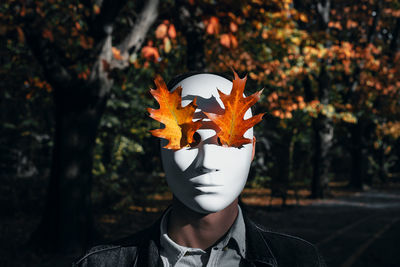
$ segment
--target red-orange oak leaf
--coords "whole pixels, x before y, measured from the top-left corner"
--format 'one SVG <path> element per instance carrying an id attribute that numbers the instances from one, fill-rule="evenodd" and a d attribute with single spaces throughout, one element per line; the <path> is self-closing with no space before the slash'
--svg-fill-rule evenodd
<path id="1" fill-rule="evenodd" d="M 253 142 L 252 140 L 244 137 L 244 133 L 249 129 L 262 120 L 264 113 L 252 116 L 252 117 L 244 121 L 244 116 L 247 110 L 258 101 L 263 90 L 261 90 L 248 97 L 243 97 L 247 77 L 240 79 L 234 70 L 234 78 L 231 93 L 227 95 L 218 90 L 218 92 L 225 108 L 225 112 L 221 115 L 217 114 L 204 112 L 209 119 L 215 123 L 218 127 L 217 135 L 223 145 L 234 147 L 239 147 L 245 144 Z"/>
<path id="2" fill-rule="evenodd" d="M 190 145 L 193 141 L 193 135 L 201 126 L 201 121 L 192 122 L 192 118 L 197 106 L 196 103 L 196 99 L 185 107 L 182 107 L 181 102 L 182 101 L 181 96 L 182 87 L 178 87 L 172 92 L 168 91 L 167 87 L 160 75 L 155 78 L 156 89 L 151 89 L 150 92 L 160 105 L 160 109 L 154 109 L 148 108 L 149 116 L 154 119 L 164 124 L 165 128 L 153 130 L 150 131 L 154 136 L 166 139 L 170 142 L 163 148 L 177 150 Z"/>

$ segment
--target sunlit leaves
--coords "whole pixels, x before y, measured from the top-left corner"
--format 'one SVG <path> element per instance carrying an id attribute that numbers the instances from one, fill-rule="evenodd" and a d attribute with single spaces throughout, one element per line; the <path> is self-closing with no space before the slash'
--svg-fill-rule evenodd
<path id="1" fill-rule="evenodd" d="M 213 16 L 210 19 L 205 22 L 207 26 L 206 28 L 206 32 L 209 34 L 219 34 L 220 28 L 219 19 L 217 17 Z"/>
<path id="2" fill-rule="evenodd" d="M 379 125 L 377 129 L 378 133 L 378 134 L 383 135 L 391 136 L 392 138 L 396 139 L 400 138 L 400 121 L 389 121 L 389 122 Z"/>
<path id="3" fill-rule="evenodd" d="M 163 39 L 167 37 L 172 38 L 172 39 L 176 38 L 176 30 L 174 24 L 170 23 L 168 20 L 164 20 L 157 28 L 155 32 L 155 35 L 157 39 Z"/>
<path id="4" fill-rule="evenodd" d="M 239 45 L 238 44 L 237 40 L 235 36 L 231 34 L 222 34 L 220 37 L 220 44 L 225 47 L 228 48 L 235 48 Z"/>
<path id="5" fill-rule="evenodd" d="M 34 94 L 39 90 L 46 90 L 47 92 L 51 92 L 52 90 L 52 88 L 50 84 L 43 80 L 42 80 L 38 77 L 29 77 L 28 80 L 24 81 L 24 85 L 29 91 L 26 95 L 26 97 L 24 97 L 28 100 L 31 99 Z"/>
<path id="6" fill-rule="evenodd" d="M 114 58 L 118 60 L 122 60 L 122 58 L 120 50 L 119 51 L 116 47 L 112 47 L 112 53 Z"/>
<path id="7" fill-rule="evenodd" d="M 159 25 L 156 30 L 155 33 L 156 38 L 161 39 L 165 37 L 166 37 L 168 29 L 168 26 L 165 24 L 163 23 Z"/>
<path id="8" fill-rule="evenodd" d="M 162 39 L 163 43 L 163 49 L 165 53 L 169 53 L 170 52 L 172 48 L 171 39 L 175 39 L 177 34 L 176 35 L 176 30 L 174 25 L 169 22 L 168 20 L 164 20 L 163 23 L 158 26 L 155 32 L 155 37 L 158 39 Z"/>
<path id="9" fill-rule="evenodd" d="M 146 59 L 150 61 L 157 62 L 160 58 L 160 56 L 157 48 L 152 45 L 152 42 L 149 42 L 148 45 L 144 46 L 141 51 L 142 52 L 142 56 Z"/>

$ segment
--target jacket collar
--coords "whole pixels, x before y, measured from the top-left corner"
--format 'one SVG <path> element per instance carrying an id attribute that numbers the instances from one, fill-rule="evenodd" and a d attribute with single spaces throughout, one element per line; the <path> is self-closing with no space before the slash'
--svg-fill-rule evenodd
<path id="1" fill-rule="evenodd" d="M 277 262 L 273 254 L 261 232 L 264 231 L 247 217 L 245 212 L 243 212 L 244 219 L 246 228 L 246 259 L 251 262 L 257 262 L 262 263 L 266 265 L 275 267 L 277 266 Z"/>
<path id="2" fill-rule="evenodd" d="M 161 258 L 159 252 L 160 254 L 160 225 L 162 216 L 147 229 L 142 232 L 143 234 L 141 237 L 140 243 L 138 247 L 138 253 L 137 264 L 133 266 L 146 266 L 151 267 L 162 266 Z M 164 216 L 165 210 L 163 214 Z"/>

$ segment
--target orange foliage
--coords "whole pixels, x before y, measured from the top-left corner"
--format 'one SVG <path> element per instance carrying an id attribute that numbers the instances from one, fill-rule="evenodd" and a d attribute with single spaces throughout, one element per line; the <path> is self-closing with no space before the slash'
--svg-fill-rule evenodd
<path id="1" fill-rule="evenodd" d="M 101 11 L 99 6 L 96 4 L 94 4 L 93 7 L 93 11 L 96 15 L 100 14 L 100 10 Z"/>
<path id="2" fill-rule="evenodd" d="M 18 35 L 18 39 L 20 43 L 24 43 L 25 40 L 25 36 L 23 32 L 21 27 L 16 27 Z"/>
<path id="3" fill-rule="evenodd" d="M 145 59 L 155 62 L 159 62 L 158 61 L 160 57 L 159 53 L 157 49 L 157 48 L 147 45 L 142 48 L 142 54 Z"/>
<path id="4" fill-rule="evenodd" d="M 112 47 L 112 51 L 113 57 L 117 60 L 122 60 L 122 56 L 121 55 L 120 50 L 115 47 Z"/>
<path id="5" fill-rule="evenodd" d="M 220 44 L 226 47 L 227 48 L 236 48 L 238 46 L 238 42 L 235 36 L 231 34 L 222 34 L 220 37 Z"/>
<path id="6" fill-rule="evenodd" d="M 164 20 L 163 23 L 158 26 L 155 32 L 155 35 L 157 39 L 163 39 L 168 38 L 168 36 L 173 39 L 176 38 L 176 31 L 175 26 L 168 21 L 169 20 Z"/>
<path id="7" fill-rule="evenodd" d="M 88 68 L 86 68 L 86 70 L 82 72 L 79 73 L 78 76 L 79 79 L 87 80 L 90 74 L 90 69 Z"/>
<path id="8" fill-rule="evenodd" d="M 207 26 L 206 31 L 208 34 L 218 34 L 219 32 L 220 25 L 219 23 L 219 19 L 216 17 L 214 16 L 210 18 L 209 21 L 206 22 Z"/>
<path id="9" fill-rule="evenodd" d="M 172 24 L 170 24 L 168 31 L 168 36 L 173 39 L 176 38 L 176 30 L 174 25 Z"/>
<path id="10" fill-rule="evenodd" d="M 82 48 L 85 49 L 89 49 L 93 48 L 93 44 L 94 42 L 93 38 L 89 37 L 85 35 L 81 34 L 79 37 L 79 42 Z"/>
<path id="11" fill-rule="evenodd" d="M 230 29 L 232 32 L 236 32 L 238 29 L 237 23 L 236 25 L 234 22 L 230 22 Z"/>
<path id="12" fill-rule="evenodd" d="M 162 39 L 167 35 L 168 27 L 166 24 L 162 23 L 163 24 L 160 24 L 157 28 L 155 32 L 155 35 L 157 39 Z"/>
<path id="13" fill-rule="evenodd" d="M 45 38 L 51 41 L 52 43 L 54 40 L 54 39 L 53 35 L 51 31 L 47 29 L 43 30 L 42 34 L 43 38 Z"/>
<path id="14" fill-rule="evenodd" d="M 52 91 L 52 87 L 51 86 L 48 82 L 44 81 L 43 81 L 38 77 L 31 78 L 31 77 L 26 81 L 24 81 L 24 84 L 26 88 L 30 88 L 32 90 L 25 96 L 27 100 L 31 99 L 35 91 L 35 89 L 44 89 L 48 92 L 50 92 Z"/>

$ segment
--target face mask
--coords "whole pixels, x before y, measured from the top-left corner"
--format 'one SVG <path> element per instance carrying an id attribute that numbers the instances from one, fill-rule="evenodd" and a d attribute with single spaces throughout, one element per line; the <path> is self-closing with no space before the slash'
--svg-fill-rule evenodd
<path id="1" fill-rule="evenodd" d="M 217 88 L 225 94 L 229 94 L 232 88 L 232 82 L 220 76 L 211 74 L 197 74 L 189 77 L 181 81 L 176 87 L 182 85 L 182 106 L 189 104 L 197 96 L 197 108 L 192 121 L 203 119 L 202 127 L 195 133 L 196 145 L 176 150 L 161 148 L 162 163 L 166 174 L 167 182 L 173 193 L 184 205 L 199 213 L 210 213 L 220 211 L 232 203 L 239 195 L 245 186 L 252 158 L 253 144 L 245 144 L 239 148 L 233 147 L 221 146 L 216 133 L 217 128 L 201 111 L 219 114 L 224 113 L 224 106 L 219 96 Z M 249 128 L 243 136 L 253 140 L 253 129 Z M 252 117 L 250 108 L 245 114 L 244 119 Z M 169 142 L 162 139 L 161 146 L 165 146 Z"/>

